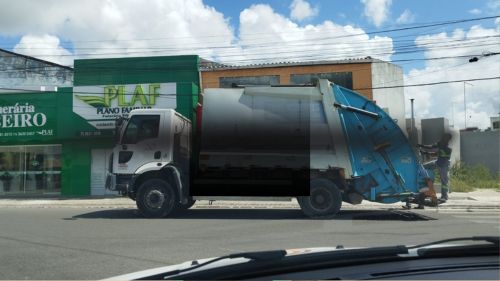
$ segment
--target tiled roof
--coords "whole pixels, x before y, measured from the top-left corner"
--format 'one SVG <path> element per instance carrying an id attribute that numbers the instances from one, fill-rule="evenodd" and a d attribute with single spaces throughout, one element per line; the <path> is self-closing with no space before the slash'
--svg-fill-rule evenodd
<path id="1" fill-rule="evenodd" d="M 214 71 L 221 70 L 242 69 L 265 68 L 279 67 L 296 66 L 324 65 L 335 64 L 341 64 L 364 63 L 372 63 L 376 61 L 381 62 L 380 60 L 369 57 L 360 58 L 337 60 L 327 60 L 315 61 L 281 62 L 263 63 L 259 64 L 237 65 L 225 64 L 212 61 L 204 59 L 201 59 L 200 66 L 200 71 Z"/>

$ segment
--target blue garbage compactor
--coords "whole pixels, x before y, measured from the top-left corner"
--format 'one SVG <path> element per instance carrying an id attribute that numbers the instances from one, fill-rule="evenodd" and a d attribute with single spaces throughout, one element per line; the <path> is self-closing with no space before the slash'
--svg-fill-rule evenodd
<path id="1" fill-rule="evenodd" d="M 426 187 L 426 181 L 425 176 L 418 173 L 421 164 L 415 152 L 408 139 L 391 116 L 373 102 L 355 92 L 337 85 L 333 85 L 332 90 L 335 101 L 334 105 L 338 110 L 347 144 L 353 175 L 353 186 L 367 200 L 384 203 L 391 203 L 402 201 L 413 200 L 421 188 Z"/>

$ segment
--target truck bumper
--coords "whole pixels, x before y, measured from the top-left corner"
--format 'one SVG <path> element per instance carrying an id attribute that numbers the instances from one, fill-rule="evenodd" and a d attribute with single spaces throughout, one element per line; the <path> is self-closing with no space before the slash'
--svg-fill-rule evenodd
<path id="1" fill-rule="evenodd" d="M 106 180 L 106 189 L 108 189 L 113 191 L 117 191 L 124 195 L 129 194 L 132 188 L 135 179 L 134 175 L 115 174 L 109 173 L 108 174 Z"/>

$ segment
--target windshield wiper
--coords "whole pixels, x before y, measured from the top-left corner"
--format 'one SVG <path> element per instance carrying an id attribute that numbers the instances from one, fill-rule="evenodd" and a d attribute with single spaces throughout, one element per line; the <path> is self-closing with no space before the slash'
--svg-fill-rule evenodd
<path id="1" fill-rule="evenodd" d="M 408 249 L 412 249 L 428 247 L 429 246 L 438 245 L 451 242 L 464 241 L 477 241 L 488 242 L 494 244 L 499 244 L 500 238 L 499 236 L 474 236 L 470 237 L 462 237 L 446 239 L 428 243 L 408 247 Z"/>
<path id="2" fill-rule="evenodd" d="M 178 275 L 202 267 L 209 265 L 222 260 L 240 258 L 244 258 L 253 261 L 279 260 L 286 256 L 287 253 L 286 250 L 275 250 L 269 251 L 248 252 L 232 254 L 220 257 L 201 263 L 197 263 L 197 261 L 193 261 L 191 267 L 186 268 L 162 273 L 155 276 L 148 276 L 142 280 L 161 279 L 165 279 L 168 277 Z"/>
<path id="3" fill-rule="evenodd" d="M 409 247 L 408 250 L 416 250 L 417 257 L 425 257 L 425 258 L 442 256 L 451 257 L 475 256 L 488 255 L 499 255 L 500 251 L 500 237 L 496 236 L 476 236 L 472 237 L 465 237 L 446 239 L 424 244 Z M 453 242 L 457 242 L 460 241 L 475 241 L 486 242 L 488 243 L 456 245 L 445 245 L 448 243 Z M 444 245 L 439 247 L 430 247 L 433 246 L 438 246 L 440 245 Z"/>
<path id="4" fill-rule="evenodd" d="M 314 266 L 334 265 L 356 262 L 367 260 L 379 260 L 383 258 L 399 258 L 399 255 L 408 253 L 406 246 L 392 246 L 388 247 L 384 247 L 353 249 L 343 249 L 286 256 L 286 250 L 241 253 L 220 257 L 188 268 L 167 272 L 154 276 L 149 276 L 146 279 L 217 279 L 239 279 L 244 277 L 248 274 L 257 276 L 277 270 L 279 271 Z M 226 259 L 233 259 L 235 258 L 248 258 L 248 262 L 234 264 L 208 269 L 201 272 L 189 272 L 195 269 Z"/>

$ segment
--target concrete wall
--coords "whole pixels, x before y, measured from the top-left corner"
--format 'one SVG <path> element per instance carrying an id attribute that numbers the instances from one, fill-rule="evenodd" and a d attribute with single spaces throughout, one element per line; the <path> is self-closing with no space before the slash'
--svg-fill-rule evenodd
<path id="1" fill-rule="evenodd" d="M 324 73 L 339 72 L 352 72 L 353 89 L 370 99 L 372 99 L 372 92 L 370 88 L 372 84 L 371 77 L 371 68 L 370 63 L 347 63 L 345 64 L 306 65 L 275 67 L 264 67 L 241 69 L 210 70 L 201 72 L 202 80 L 202 89 L 211 88 L 216 88 L 220 87 L 219 82 L 219 77 L 234 77 L 255 76 L 276 75 L 280 75 L 280 84 L 285 85 L 290 84 L 290 75 L 295 74 Z"/>
<path id="2" fill-rule="evenodd" d="M 500 131 L 470 132 L 465 131 L 460 133 L 462 161 L 470 165 L 482 164 L 488 167 L 492 173 L 496 173 L 500 172 Z"/>
<path id="3" fill-rule="evenodd" d="M 71 68 L 40 60 L 27 56 L 17 54 L 0 49 L 0 88 L 18 88 L 34 90 L 40 90 L 40 86 L 52 86 L 65 87 L 72 86 L 73 82 L 73 71 Z"/>
<path id="4" fill-rule="evenodd" d="M 401 129 L 406 133 L 406 126 L 404 94 L 404 87 L 398 87 L 404 85 L 403 71 L 399 66 L 381 61 L 377 61 L 372 64 L 372 78 L 371 76 L 373 91 L 373 100 L 381 107 L 386 109 L 393 119 L 396 119 Z M 396 86 L 395 88 L 375 89 L 378 87 L 391 87 Z"/>

